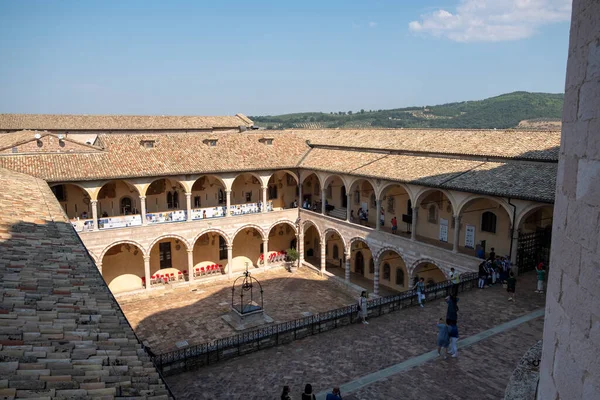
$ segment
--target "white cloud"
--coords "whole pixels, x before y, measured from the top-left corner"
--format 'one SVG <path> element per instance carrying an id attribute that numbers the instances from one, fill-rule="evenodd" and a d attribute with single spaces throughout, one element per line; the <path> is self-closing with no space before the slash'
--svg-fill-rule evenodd
<path id="1" fill-rule="evenodd" d="M 368 25 L 371 28 L 373 28 L 377 26 L 378 25 L 377 22 L 371 21 L 370 21 Z"/>
<path id="2" fill-rule="evenodd" d="M 571 14 L 571 0 L 460 0 L 455 13 L 441 9 L 421 16 L 421 21 L 413 21 L 409 23 L 409 29 L 414 32 L 428 34 L 437 37 L 445 37 L 456 42 L 494 42 L 523 39 L 532 36 L 540 26 L 554 23 L 569 21 Z"/>

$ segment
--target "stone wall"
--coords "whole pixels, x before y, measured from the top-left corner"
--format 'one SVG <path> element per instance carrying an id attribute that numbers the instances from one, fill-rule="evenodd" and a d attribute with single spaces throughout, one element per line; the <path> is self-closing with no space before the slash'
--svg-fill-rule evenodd
<path id="1" fill-rule="evenodd" d="M 600 278 L 600 0 L 574 0 L 566 83 L 561 150 L 557 182 L 553 232 L 553 244 L 549 277 L 540 383 L 538 390 L 538 400 L 568 399 L 597 399 L 600 391 L 600 294 L 597 289 Z"/>

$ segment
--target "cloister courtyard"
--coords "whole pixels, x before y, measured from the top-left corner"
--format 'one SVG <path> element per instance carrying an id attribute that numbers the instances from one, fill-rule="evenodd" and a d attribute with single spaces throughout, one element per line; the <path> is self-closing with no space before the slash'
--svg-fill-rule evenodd
<path id="1" fill-rule="evenodd" d="M 229 311 L 232 299 L 232 281 L 214 281 L 206 284 L 185 285 L 169 290 L 164 290 L 161 295 L 148 296 L 143 293 L 137 296 L 119 297 L 118 300 L 127 318 L 139 337 L 157 354 L 177 349 L 176 343 L 185 340 L 190 345 L 200 344 L 239 333 L 220 317 Z M 302 318 L 306 316 L 345 306 L 356 301 L 351 292 L 305 266 L 292 273 L 281 266 L 265 271 L 251 272 L 260 282 L 264 291 L 264 310 L 277 323 Z M 256 300 L 259 292 L 255 288 L 254 296 Z"/>
<path id="2" fill-rule="evenodd" d="M 516 302 L 508 302 L 505 289 L 498 285 L 484 290 L 474 289 L 460 294 L 459 327 L 459 358 L 437 359 L 429 352 L 435 349 L 437 332 L 435 324 L 446 312 L 446 303 L 442 300 L 427 302 L 424 308 L 412 307 L 371 319 L 369 325 L 355 324 L 296 341 L 165 378 L 178 399 L 277 399 L 284 384 L 291 386 L 293 398 L 299 397 L 306 383 L 312 384 L 318 399 L 325 399 L 325 393 L 335 385 L 341 386 L 343 398 L 352 400 L 367 399 L 495 399 L 502 398 L 511 375 L 520 359 L 530 346 L 542 337 L 545 296 L 535 293 L 535 273 L 526 273 L 518 277 Z M 321 301 L 325 308 L 333 308 L 330 299 Z M 270 305 L 265 305 L 267 312 L 271 312 Z"/>

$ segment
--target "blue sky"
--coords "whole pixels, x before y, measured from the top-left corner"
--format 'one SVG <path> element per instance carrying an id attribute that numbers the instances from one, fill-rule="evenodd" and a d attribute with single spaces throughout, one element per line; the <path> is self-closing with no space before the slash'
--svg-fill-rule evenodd
<path id="1" fill-rule="evenodd" d="M 169 115 L 228 115 L 238 113 L 257 115 L 310 111 L 339 111 L 392 108 L 479 99 L 513 91 L 563 92 L 569 32 L 569 0 L 491 0 L 299 1 L 108 1 L 0 1 L 0 113 L 148 114 Z"/>

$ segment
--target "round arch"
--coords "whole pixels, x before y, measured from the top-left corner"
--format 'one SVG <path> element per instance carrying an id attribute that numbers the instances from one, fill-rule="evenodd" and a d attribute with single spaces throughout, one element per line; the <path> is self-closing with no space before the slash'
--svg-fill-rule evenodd
<path id="1" fill-rule="evenodd" d="M 395 248 L 390 246 L 387 246 L 382 248 L 376 253 L 374 257 L 373 257 L 376 263 L 379 263 L 381 257 L 384 253 L 388 251 L 396 253 L 402 260 L 406 266 L 406 261 L 398 249 Z"/>
<path id="2" fill-rule="evenodd" d="M 211 233 L 216 233 L 223 237 L 229 247 L 232 243 L 229 236 L 223 231 L 219 229 L 213 228 L 210 229 L 206 229 L 202 231 L 197 235 L 194 238 L 190 244 L 194 247 L 199 238 L 206 234 Z"/>
<path id="3" fill-rule="evenodd" d="M 262 177 L 254 172 L 250 171 L 243 171 L 245 172 L 241 172 L 235 175 L 231 182 L 231 188 L 233 188 L 233 184 L 237 181 L 237 179 L 242 177 L 244 175 L 248 174 L 254 177 L 258 180 L 261 187 L 266 186 L 263 184 L 263 180 Z"/>
<path id="4" fill-rule="evenodd" d="M 269 234 L 273 228 L 280 224 L 286 224 L 292 227 L 292 228 L 297 235 L 297 228 L 294 222 L 290 220 L 286 219 L 280 219 L 275 222 L 268 228 L 266 232 Z"/>
<path id="5" fill-rule="evenodd" d="M 346 181 L 342 175 L 336 174 L 328 174 L 323 181 L 322 189 L 323 188 L 327 189 L 328 184 L 330 184 L 332 180 L 336 178 L 336 177 L 340 179 L 345 188 L 347 188 L 349 187 Z"/>
<path id="6" fill-rule="evenodd" d="M 514 223 L 515 229 L 521 229 L 521 226 L 526 219 L 532 214 L 537 211 L 544 208 L 549 207 L 553 208 L 553 204 L 531 204 L 524 209 L 517 215 L 515 225 Z"/>
<path id="7" fill-rule="evenodd" d="M 477 195 L 472 195 L 468 197 L 459 204 L 455 215 L 461 215 L 464 209 L 472 202 L 479 199 L 489 200 L 498 204 L 505 210 L 509 218 L 511 224 L 514 222 L 513 219 L 512 211 L 509 204 L 505 201 L 492 196 L 483 195 L 475 194 Z"/>
<path id="8" fill-rule="evenodd" d="M 278 172 L 284 172 L 288 174 L 294 178 L 298 185 L 300 180 L 297 174 L 290 170 L 284 169 L 281 170 L 276 170 L 268 176 L 267 182 L 269 182 L 272 177 Z"/>
<path id="9" fill-rule="evenodd" d="M 96 200 L 93 196 L 93 190 L 86 188 L 80 184 L 79 184 L 75 182 L 55 182 L 53 183 L 49 183 L 49 185 L 48 185 L 50 188 L 61 185 L 71 185 L 75 186 L 79 188 L 86 194 L 90 197 L 91 200 Z"/>
<path id="10" fill-rule="evenodd" d="M 350 250 L 352 249 L 352 245 L 356 242 L 363 242 L 370 250 L 370 247 L 366 240 L 364 238 L 358 237 L 354 237 L 349 240 L 347 245 Z"/>
<path id="11" fill-rule="evenodd" d="M 305 232 L 307 228 L 307 224 L 309 224 L 313 226 L 317 232 L 318 233 L 320 239 L 322 237 L 322 233 L 316 223 L 310 220 L 304 220 L 302 223 L 302 230 L 303 234 Z"/>
<path id="12" fill-rule="evenodd" d="M 348 182 L 348 192 L 351 192 L 355 184 L 360 181 L 363 180 L 369 183 L 371 186 L 375 194 L 377 195 L 377 191 L 376 189 L 377 187 L 374 181 L 373 181 L 369 178 L 357 176 L 357 177 L 350 178 L 352 179 Z"/>
<path id="13" fill-rule="evenodd" d="M 152 180 L 143 185 L 142 192 L 143 190 L 143 196 L 147 196 L 147 191 L 152 184 L 157 181 L 163 179 L 176 182 L 179 186 L 180 185 L 183 190 L 187 192 L 187 189 L 183 182 L 182 182 L 178 179 L 171 177 L 155 177 L 157 178 L 152 178 Z"/>
<path id="14" fill-rule="evenodd" d="M 185 244 L 186 248 L 186 250 L 190 250 L 190 245 L 188 241 L 184 238 L 178 235 L 174 234 L 166 234 L 160 236 L 153 240 L 149 246 L 148 247 L 148 252 L 152 251 L 152 248 L 159 242 L 164 239 L 170 239 L 168 238 L 176 239 L 181 241 Z M 149 253 L 146 255 L 150 255 Z"/>
<path id="15" fill-rule="evenodd" d="M 420 206 L 422 201 L 425 197 L 433 192 L 440 192 L 444 194 L 450 203 L 453 211 L 455 215 L 459 215 L 457 212 L 458 207 L 457 206 L 456 201 L 451 194 L 447 190 L 439 188 L 424 188 L 418 192 L 414 197 L 413 207 L 416 207 Z"/>
<path id="16" fill-rule="evenodd" d="M 220 176 L 212 174 L 202 174 L 197 177 L 193 182 L 189 188 L 189 192 L 192 192 L 193 187 L 200 179 L 204 177 L 208 177 L 216 179 L 223 187 L 226 190 L 227 186 L 225 182 Z"/>
<path id="17" fill-rule="evenodd" d="M 316 171 L 310 172 L 311 171 L 307 171 L 304 175 L 300 174 L 300 184 L 304 184 L 304 183 L 307 179 L 313 175 L 316 177 L 319 182 L 320 188 L 321 186 L 321 182 L 323 181 L 321 176 L 318 175 Z"/>
<path id="18" fill-rule="evenodd" d="M 323 233 L 323 237 L 326 241 L 328 233 L 333 233 L 337 234 L 340 238 L 341 241 L 344 248 L 344 254 L 346 251 L 347 245 L 346 241 L 343 236 L 336 228 L 331 228 L 332 227 L 325 229 L 325 231 Z"/>
<path id="19" fill-rule="evenodd" d="M 444 277 L 444 279 L 448 279 L 448 275 L 446 271 L 443 267 L 439 265 L 439 263 L 431 259 L 427 258 L 421 258 L 412 263 L 410 267 L 408 270 L 410 277 L 411 283 L 414 278 L 415 273 L 418 267 L 422 265 L 423 264 L 430 264 L 436 267 Z"/>
<path id="20" fill-rule="evenodd" d="M 378 268 L 380 272 L 380 285 L 405 288 L 410 287 L 410 275 L 406 260 L 396 248 L 387 245 L 378 251 L 374 258 L 375 268 Z M 384 259 L 385 253 L 390 253 L 398 257 L 399 261 L 393 259 Z M 386 271 L 384 267 L 386 265 L 388 266 L 387 273 L 387 278 L 386 275 Z M 398 273 L 397 269 L 401 269 L 401 273 Z"/>
<path id="21" fill-rule="evenodd" d="M 105 255 L 112 247 L 123 244 L 129 244 L 135 246 L 141 251 L 145 257 L 147 253 L 145 249 L 142 245 L 135 241 L 129 240 L 121 240 L 112 243 L 106 246 L 103 250 L 100 255 L 99 260 L 102 263 Z"/>
<path id="22" fill-rule="evenodd" d="M 238 234 L 244 230 L 249 228 L 253 228 L 258 231 L 261 236 L 262 240 L 266 239 L 265 234 L 264 230 L 258 225 L 252 224 L 247 224 L 237 229 L 235 232 L 231 237 L 232 244 Z"/>
<path id="23" fill-rule="evenodd" d="M 384 194 L 385 194 L 387 190 L 394 186 L 398 186 L 404 189 L 407 193 L 411 202 L 411 204 L 415 204 L 413 194 L 407 185 L 403 183 L 399 182 L 388 182 L 381 186 L 377 192 L 376 193 L 377 198 L 382 198 Z"/>

